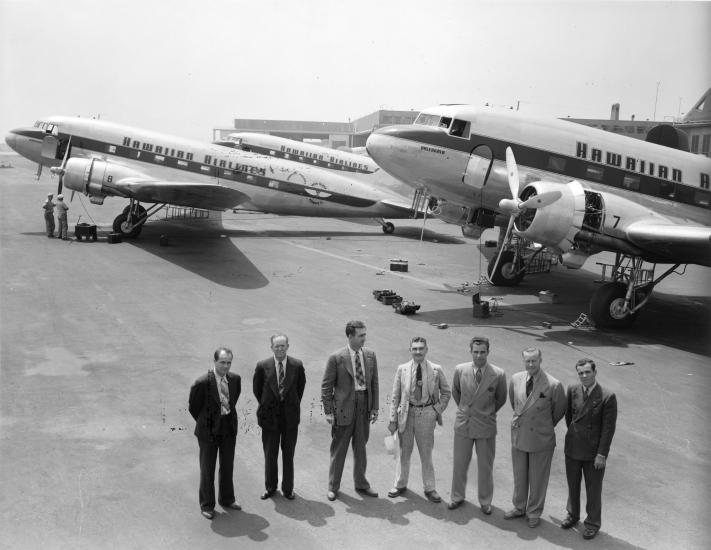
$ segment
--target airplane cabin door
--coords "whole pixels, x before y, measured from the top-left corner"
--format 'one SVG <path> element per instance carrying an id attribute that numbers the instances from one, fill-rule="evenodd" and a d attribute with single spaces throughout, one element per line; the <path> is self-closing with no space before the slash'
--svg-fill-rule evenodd
<path id="1" fill-rule="evenodd" d="M 473 198 L 478 202 L 481 200 L 493 166 L 493 152 L 489 146 L 485 144 L 481 144 L 476 146 L 471 150 L 467 165 L 462 175 L 462 183 L 472 189 Z"/>

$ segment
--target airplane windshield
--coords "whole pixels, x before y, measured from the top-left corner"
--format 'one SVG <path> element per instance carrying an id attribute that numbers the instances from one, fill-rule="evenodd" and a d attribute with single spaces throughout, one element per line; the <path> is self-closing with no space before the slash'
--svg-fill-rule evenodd
<path id="1" fill-rule="evenodd" d="M 413 124 L 418 124 L 422 125 L 442 128 L 447 129 L 452 121 L 451 117 L 447 117 L 433 114 L 420 113 Z"/>

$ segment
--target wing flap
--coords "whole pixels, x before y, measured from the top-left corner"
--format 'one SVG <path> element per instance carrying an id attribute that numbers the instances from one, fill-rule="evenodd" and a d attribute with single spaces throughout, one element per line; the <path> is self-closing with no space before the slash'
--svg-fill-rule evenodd
<path id="1" fill-rule="evenodd" d="M 126 178 L 114 184 L 114 188 L 123 195 L 143 202 L 160 203 L 167 203 L 175 205 L 213 210 L 225 210 L 234 208 L 249 201 L 249 197 L 244 193 L 223 185 L 204 183 L 180 182 L 174 182 L 158 180 L 144 180 L 132 178 Z"/>
<path id="2" fill-rule="evenodd" d="M 626 230 L 627 238 L 634 244 L 655 258 L 660 258 L 658 262 L 671 263 L 690 263 L 711 266 L 711 228 L 706 227 L 671 224 L 653 224 L 642 222 L 630 225 Z"/>

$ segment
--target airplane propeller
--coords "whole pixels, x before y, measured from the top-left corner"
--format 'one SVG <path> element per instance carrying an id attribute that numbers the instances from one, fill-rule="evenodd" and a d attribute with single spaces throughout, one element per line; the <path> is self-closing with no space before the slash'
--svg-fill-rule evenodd
<path id="1" fill-rule="evenodd" d="M 58 167 L 54 167 L 50 168 L 50 172 L 55 175 L 59 175 L 57 194 L 61 194 L 63 185 L 63 177 L 66 172 L 66 165 L 68 158 L 70 148 L 71 144 L 71 136 L 70 136 L 61 165 Z"/>
<path id="2" fill-rule="evenodd" d="M 506 153 L 506 162 L 509 187 L 512 195 L 512 199 L 502 199 L 499 203 L 499 208 L 510 216 L 504 238 L 502 242 L 495 262 L 488 278 L 489 282 L 493 284 L 492 277 L 494 277 L 504 251 L 504 246 L 509 240 L 516 218 L 522 213 L 529 209 L 533 209 L 542 208 L 551 204 L 558 200 L 563 194 L 559 191 L 550 191 L 535 195 L 524 201 L 519 198 L 519 174 L 515 158 L 511 148 L 507 146 Z"/>

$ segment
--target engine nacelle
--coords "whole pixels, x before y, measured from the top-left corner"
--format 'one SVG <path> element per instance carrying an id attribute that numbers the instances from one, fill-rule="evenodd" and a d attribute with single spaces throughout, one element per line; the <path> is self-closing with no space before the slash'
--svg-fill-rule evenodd
<path id="1" fill-rule="evenodd" d="M 582 229 L 586 213 L 586 192 L 580 183 L 575 181 L 566 184 L 543 182 L 535 182 L 526 186 L 520 194 L 521 199 L 525 200 L 536 194 L 540 194 L 550 191 L 560 191 L 563 195 L 551 205 L 537 209 L 529 209 L 518 216 L 514 225 L 517 234 L 529 240 L 543 245 L 561 253 L 570 249 L 574 242 L 575 235 Z"/>
<path id="2" fill-rule="evenodd" d="M 66 188 L 80 192 L 91 197 L 104 197 L 108 195 L 124 196 L 113 184 L 126 178 L 134 178 L 145 179 L 146 176 L 129 168 L 99 159 L 93 158 L 69 158 L 66 164 L 63 179 L 63 184 Z"/>

